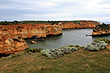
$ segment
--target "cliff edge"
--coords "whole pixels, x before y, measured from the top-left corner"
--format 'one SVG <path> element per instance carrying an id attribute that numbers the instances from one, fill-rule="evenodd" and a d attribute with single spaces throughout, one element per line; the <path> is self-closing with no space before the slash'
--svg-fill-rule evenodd
<path id="1" fill-rule="evenodd" d="M 101 24 L 103 25 L 97 25 L 93 30 L 92 35 L 95 36 L 106 35 L 110 34 L 110 26 L 105 24 Z"/>

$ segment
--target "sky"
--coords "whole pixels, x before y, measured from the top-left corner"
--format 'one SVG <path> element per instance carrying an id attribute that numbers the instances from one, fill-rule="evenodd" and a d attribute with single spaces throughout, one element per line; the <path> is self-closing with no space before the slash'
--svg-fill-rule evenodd
<path id="1" fill-rule="evenodd" d="M 93 20 L 103 22 L 110 22 L 110 0 L 0 0 L 0 21 L 12 21 L 17 20 L 21 21 L 26 20 L 46 20 L 44 21 L 53 20 L 57 21 L 60 20 L 69 20 L 67 21 L 72 20 Z"/>

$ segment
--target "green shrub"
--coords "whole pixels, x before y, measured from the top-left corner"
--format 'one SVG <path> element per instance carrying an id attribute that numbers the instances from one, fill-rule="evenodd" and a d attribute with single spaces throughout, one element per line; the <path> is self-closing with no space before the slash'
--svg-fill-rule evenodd
<path id="1" fill-rule="evenodd" d="M 31 52 L 35 53 L 36 52 L 41 52 L 43 50 L 40 48 L 32 48 L 34 49 L 29 48 L 29 49 L 24 50 L 28 53 Z"/>
<path id="2" fill-rule="evenodd" d="M 81 47 L 78 45 L 69 45 L 66 47 Z"/>
<path id="3" fill-rule="evenodd" d="M 75 45 L 75 47 L 81 47 L 79 45 Z"/>
<path id="4" fill-rule="evenodd" d="M 98 31 L 105 30 L 109 30 L 109 26 L 105 24 L 101 24 L 103 25 L 98 25 L 94 28 Z"/>
<path id="5" fill-rule="evenodd" d="M 93 41 L 95 42 L 98 41 L 104 41 L 106 43 L 110 44 L 110 40 L 108 39 L 103 39 L 105 38 L 101 39 L 97 39 Z"/>
<path id="6" fill-rule="evenodd" d="M 44 29 L 44 27 L 41 28 Z"/>
<path id="7" fill-rule="evenodd" d="M 18 36 L 19 39 L 22 39 L 20 38 L 22 37 Z"/>
<path id="8" fill-rule="evenodd" d="M 18 26 L 17 29 L 21 28 L 21 26 Z"/>
<path id="9" fill-rule="evenodd" d="M 74 47 L 74 45 L 69 45 L 66 47 Z"/>
<path id="10" fill-rule="evenodd" d="M 34 25 L 31 26 L 34 27 Z"/>

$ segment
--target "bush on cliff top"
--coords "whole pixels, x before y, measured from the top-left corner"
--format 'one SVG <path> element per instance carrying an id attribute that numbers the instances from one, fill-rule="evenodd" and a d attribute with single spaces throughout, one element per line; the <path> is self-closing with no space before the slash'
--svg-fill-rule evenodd
<path id="1" fill-rule="evenodd" d="M 94 28 L 98 31 L 105 30 L 109 30 L 109 26 L 103 23 L 102 25 L 98 25 Z M 94 31 L 94 30 L 93 29 L 93 31 Z"/>
<path id="2" fill-rule="evenodd" d="M 32 48 L 34 49 L 28 48 L 30 49 L 26 49 L 25 52 L 30 53 L 28 52 L 33 52 L 33 53 L 42 51 L 44 49 L 38 48 Z"/>
<path id="3" fill-rule="evenodd" d="M 94 42 L 99 41 L 104 41 L 106 43 L 110 44 L 110 40 L 108 39 L 101 38 L 103 39 L 98 39 L 94 40 Z"/>

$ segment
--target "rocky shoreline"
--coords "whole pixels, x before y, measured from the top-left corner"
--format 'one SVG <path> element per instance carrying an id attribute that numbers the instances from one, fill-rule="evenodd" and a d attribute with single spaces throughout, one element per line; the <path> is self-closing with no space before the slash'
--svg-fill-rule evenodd
<path id="1" fill-rule="evenodd" d="M 62 34 L 62 29 L 76 29 L 89 28 L 93 28 L 97 25 L 101 23 L 100 22 L 94 21 L 81 21 L 69 22 L 65 22 L 61 21 L 63 22 L 58 22 L 57 24 L 53 24 L 55 25 L 48 23 L 50 24 L 39 23 L 35 24 L 37 23 L 31 24 L 18 24 L 14 25 L 16 24 L 6 25 L 0 25 L 0 36 L 1 36 L 0 40 L 1 40 L 0 43 L 0 54 L 9 54 L 24 50 L 27 48 L 29 48 L 24 39 L 33 37 L 34 36 L 39 37 L 37 38 L 42 38 L 42 37 L 44 38 L 49 35 L 58 35 Z M 13 37 L 19 37 L 15 39 L 15 41 Z M 22 41 L 20 40 L 21 38 L 22 40 Z M 1 38 L 6 38 L 4 39 Z M 32 42 L 34 43 L 33 40 Z"/>
<path id="2" fill-rule="evenodd" d="M 32 48 L 34 49 L 28 48 L 24 50 L 24 54 L 27 53 L 31 54 L 37 52 L 41 53 L 42 55 L 48 57 L 46 58 L 52 59 L 59 58 L 67 54 L 71 54 L 71 53 L 79 50 L 82 49 L 86 51 L 87 50 L 93 52 L 97 52 L 105 49 L 109 49 L 110 51 L 110 40 L 106 39 L 97 39 L 93 41 L 93 42 L 86 45 L 82 47 L 81 47 L 78 45 L 72 45 L 64 46 L 59 48 L 53 49 L 47 49 L 43 50 L 42 48 Z M 10 55 L 12 54 L 3 54 L 5 53 L 1 54 L 0 53 L 0 57 L 5 56 L 10 56 L 8 57 L 16 56 L 16 54 L 14 55 L 15 54 Z"/>

